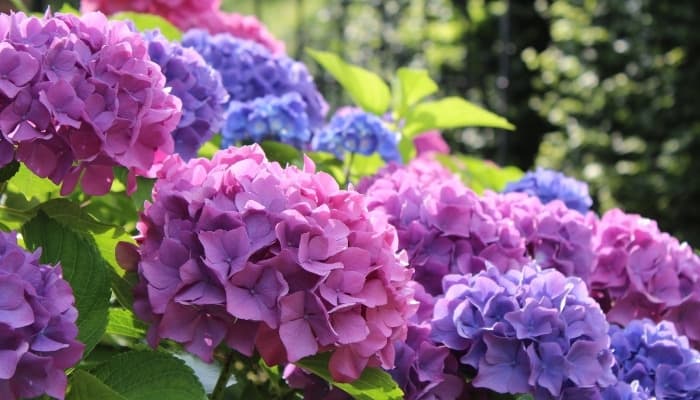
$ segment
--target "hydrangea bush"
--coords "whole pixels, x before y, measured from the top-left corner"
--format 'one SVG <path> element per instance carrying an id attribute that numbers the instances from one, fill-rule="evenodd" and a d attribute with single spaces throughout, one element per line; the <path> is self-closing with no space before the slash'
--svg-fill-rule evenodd
<path id="1" fill-rule="evenodd" d="M 330 111 L 306 65 L 283 54 L 285 49 L 256 18 L 222 12 L 218 1 L 91 1 L 82 2 L 82 9 L 121 14 L 111 19 L 99 12 L 46 14 L 40 17 L 20 12 L 0 15 L 0 279 L 0 399 L 51 398 L 78 400 L 167 398 L 172 400 L 277 399 L 397 399 L 572 400 L 700 399 L 700 298 L 700 259 L 692 249 L 641 216 L 612 210 L 597 216 L 584 183 L 547 169 L 528 173 L 450 151 L 439 130 L 469 126 L 515 129 L 509 122 L 458 97 L 434 98 L 438 88 L 425 71 L 401 67 L 389 86 L 382 77 L 327 52 L 309 49 L 308 55 L 340 84 L 354 104 Z"/>

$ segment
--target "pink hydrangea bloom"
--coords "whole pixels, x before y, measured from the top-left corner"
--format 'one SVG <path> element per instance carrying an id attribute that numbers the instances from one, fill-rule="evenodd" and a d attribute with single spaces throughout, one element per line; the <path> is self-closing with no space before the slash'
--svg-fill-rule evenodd
<path id="1" fill-rule="evenodd" d="M 425 154 L 437 153 L 442 154 L 449 154 L 450 150 L 449 146 L 442 136 L 441 132 L 436 130 L 432 130 L 420 134 L 413 138 L 413 142 L 418 156 Z"/>
<path id="2" fill-rule="evenodd" d="M 488 203 L 499 212 L 502 217 L 511 220 L 525 240 L 529 255 L 543 268 L 553 268 L 568 276 L 577 276 L 585 282 L 589 280 L 595 257 L 592 246 L 592 229 L 589 222 L 593 215 L 584 216 L 580 212 L 570 209 L 562 202 L 557 200 L 544 204 L 536 197 L 523 193 L 509 193 L 501 194 L 488 191 L 483 196 L 484 202 Z"/>
<path id="3" fill-rule="evenodd" d="M 158 65 L 150 61 L 146 44 L 139 33 L 133 32 L 125 22 L 108 21 L 101 13 L 89 13 L 80 17 L 68 14 L 47 15 L 44 19 L 18 14 L 0 16 L 0 121 L 0 163 L 8 163 L 14 156 L 36 174 L 62 184 L 62 194 L 70 193 L 79 183 L 87 194 L 96 195 L 107 193 L 112 183 L 114 165 L 129 168 L 132 183 L 134 174 L 149 170 L 158 154 L 173 152 L 173 141 L 170 134 L 180 119 L 180 101 L 165 89 L 165 79 Z"/>
<path id="4" fill-rule="evenodd" d="M 204 29 L 212 34 L 221 33 L 229 33 L 233 36 L 254 41 L 264 46 L 274 53 L 285 53 L 285 44 L 276 39 L 260 21 L 254 16 L 247 16 L 235 13 L 227 13 L 219 10 L 221 0 L 83 0 L 80 7 L 84 11 L 100 11 L 110 15 L 122 11 L 132 11 L 144 13 L 149 13 L 161 16 L 183 31 L 195 28 Z"/>
<path id="5" fill-rule="evenodd" d="M 663 319 L 670 319 L 677 323 L 680 332 L 697 341 L 700 337 L 697 327 L 697 320 L 691 317 L 698 313 L 692 310 L 700 299 L 700 259 L 686 243 L 681 243 L 675 238 L 666 233 L 660 231 L 655 222 L 635 214 L 627 214 L 618 209 L 613 209 L 605 213 L 595 225 L 594 246 L 596 258 L 591 280 L 591 288 L 601 300 L 605 308 L 609 308 L 607 315 L 609 320 L 624 325 L 634 319 L 650 318 L 657 322 Z"/>
<path id="6" fill-rule="evenodd" d="M 357 188 L 367 195 L 369 208 L 386 214 L 390 223 L 397 228 L 399 239 L 399 247 L 408 251 L 410 265 L 417 271 L 414 279 L 424 286 L 428 293 L 435 295 L 442 293 L 442 277 L 449 273 L 467 274 L 483 270 L 489 262 L 503 271 L 519 267 L 527 259 L 524 240 L 511 221 L 502 218 L 495 209 L 483 201 L 457 178 L 434 160 L 419 158 L 404 166 L 390 165 L 379 171 L 377 175 L 362 180 Z"/>
<path id="7" fill-rule="evenodd" d="M 330 369 L 334 379 L 342 382 L 357 379 L 366 366 L 394 367 L 394 342 L 406 338 L 407 320 L 416 309 L 408 283 L 412 273 L 397 253 L 396 231 L 379 215 L 370 213 L 361 194 L 340 189 L 331 176 L 314 172 L 314 164 L 307 159 L 303 170 L 268 161 L 260 147 L 255 145 L 218 151 L 212 160 L 194 158 L 185 164 L 177 155 L 165 161 L 153 191 L 153 203 L 147 203 L 138 226 L 141 233 L 138 270 L 140 279 L 135 296 L 135 310 L 138 316 L 151 323 L 148 339 L 153 346 L 163 337 L 183 343 L 187 350 L 210 361 L 214 348 L 222 342 L 249 356 L 255 348 L 269 365 L 288 363 L 322 352 L 331 351 Z"/>

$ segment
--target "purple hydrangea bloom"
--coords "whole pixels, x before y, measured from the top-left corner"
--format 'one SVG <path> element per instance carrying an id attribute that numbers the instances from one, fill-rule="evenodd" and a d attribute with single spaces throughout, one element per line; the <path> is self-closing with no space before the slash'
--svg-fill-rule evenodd
<path id="1" fill-rule="evenodd" d="M 464 379 L 458 375 L 458 362 L 447 347 L 433 343 L 429 338 L 431 330 L 429 322 L 422 324 L 413 324 L 409 326 L 407 340 L 396 343 L 396 368 L 388 371 L 404 392 L 405 399 L 414 400 L 441 399 L 441 400 L 458 399 L 464 390 L 465 384 Z"/>
<path id="2" fill-rule="evenodd" d="M 491 263 L 503 271 L 522 266 L 526 259 L 526 250 L 523 238 L 511 221 L 501 217 L 498 211 L 483 201 L 457 178 L 436 161 L 419 157 L 406 166 L 391 164 L 379 171 L 375 176 L 363 179 L 358 186 L 359 191 L 366 194 L 369 208 L 387 215 L 388 220 L 398 231 L 399 247 L 407 251 L 410 264 L 416 271 L 415 280 L 424 286 L 426 291 L 432 295 L 442 294 L 442 277 L 449 273 L 466 274 L 482 270 Z"/>
<path id="3" fill-rule="evenodd" d="M 40 251 L 30 253 L 18 246 L 15 232 L 0 234 L 0 398 L 8 400 L 37 397 L 45 394 L 60 399 L 64 398 L 67 382 L 64 370 L 73 366 L 81 359 L 84 345 L 76 340 L 78 329 L 76 325 L 77 312 L 71 287 L 62 277 L 61 266 L 53 267 L 39 263 Z"/>
<path id="4" fill-rule="evenodd" d="M 163 337 L 183 344 L 187 350 L 206 360 L 211 360 L 214 349 L 223 342 L 242 353 L 250 356 L 256 348 L 268 365 L 284 364 L 322 352 L 332 352 L 329 367 L 334 380 L 347 382 L 358 378 L 366 366 L 394 367 L 394 343 L 406 338 L 407 320 L 416 308 L 408 282 L 412 273 L 398 253 L 395 230 L 380 216 L 368 212 L 362 195 L 354 191 L 340 190 L 334 179 L 325 173 L 315 173 L 313 163 L 307 158 L 303 170 L 268 161 L 260 147 L 255 145 L 219 151 L 211 160 L 197 158 L 185 163 L 177 155 L 166 160 L 153 189 L 153 202 L 146 205 L 138 227 L 141 232 L 138 269 L 140 280 L 135 293 L 135 313 L 150 324 L 148 341 L 154 346 Z"/>
<path id="5" fill-rule="evenodd" d="M 219 72 L 212 68 L 194 49 L 183 47 L 178 43 L 169 41 L 157 31 L 151 31 L 143 34 L 148 44 L 148 52 L 151 60 L 158 64 L 166 78 L 166 86 L 172 88 L 172 94 L 180 99 L 182 103 L 182 117 L 172 134 L 175 146 L 175 150 L 183 159 L 187 160 L 195 156 L 199 148 L 215 134 L 219 131 L 223 124 L 225 106 L 228 101 L 228 94 L 223 86 Z"/>
<path id="6" fill-rule="evenodd" d="M 330 152 L 342 159 L 346 152 L 357 153 L 368 156 L 377 153 L 387 162 L 401 162 L 402 158 L 398 150 L 399 134 L 389 129 L 385 122 L 377 116 L 366 112 L 358 108 L 345 107 L 338 110 L 327 125 L 315 135 L 312 146 L 314 150 Z"/>
<path id="7" fill-rule="evenodd" d="M 587 213 L 590 209 L 593 203 L 590 196 L 587 183 L 575 179 L 567 176 L 560 172 L 538 167 L 536 171 L 527 173 L 518 181 L 508 183 L 504 192 L 522 192 L 538 198 L 545 204 L 555 200 L 560 200 L 569 208 L 578 211 L 583 214 Z"/>
<path id="8" fill-rule="evenodd" d="M 663 321 L 657 325 L 649 319 L 631 321 L 624 329 L 614 325 L 610 329 L 611 345 L 616 361 L 614 371 L 621 383 L 605 392 L 612 392 L 605 399 L 630 398 L 655 398 L 660 400 L 683 399 L 700 400 L 700 353 L 690 347 L 686 337 L 679 336 L 671 323 Z M 628 387 L 637 390 L 631 390 L 632 394 L 627 393 Z M 634 397 L 635 392 L 642 393 L 638 397 Z"/>
<path id="9" fill-rule="evenodd" d="M 591 213 L 585 216 L 578 212 L 567 208 L 562 202 L 557 200 L 544 204 L 537 198 L 523 193 L 512 193 L 500 194 L 487 191 L 482 200 L 497 209 L 502 217 L 511 220 L 525 240 L 529 255 L 543 268 L 554 268 L 567 276 L 578 276 L 588 284 L 595 257 L 592 245 L 592 235 L 591 220 L 596 217 Z"/>
<path id="10" fill-rule="evenodd" d="M 306 149 L 311 140 L 311 134 L 308 117 L 305 111 L 305 104 L 299 93 L 293 92 L 280 96 L 264 96 L 248 102 L 234 101 L 230 103 L 224 127 L 222 133 L 222 147 L 225 148 L 245 141 L 260 142 L 267 140 L 276 140 L 301 149 Z"/>
<path id="11" fill-rule="evenodd" d="M 101 195 L 109 191 L 114 178 L 113 167 L 123 166 L 130 170 L 128 190 L 135 190 L 135 175 L 148 173 L 157 157 L 173 152 L 173 141 L 170 134 L 180 119 L 180 101 L 165 90 L 165 79 L 158 65 L 149 60 L 147 46 L 140 34 L 132 31 L 128 23 L 108 20 L 101 13 L 89 13 L 79 17 L 71 14 L 59 14 L 38 18 L 17 13 L 12 15 L 0 14 L 0 131 L 0 163 L 8 163 L 14 156 L 36 174 L 62 185 L 61 194 L 69 194 L 79 183 L 86 194 Z"/>
<path id="12" fill-rule="evenodd" d="M 323 125 L 328 106 L 316 87 L 305 65 L 285 55 L 274 54 L 264 47 L 252 41 L 238 38 L 226 33 L 211 35 L 202 30 L 194 29 L 185 33 L 182 40 L 184 46 L 191 47 L 198 51 L 210 65 L 221 73 L 224 85 L 230 96 L 230 101 L 246 102 L 268 95 L 281 96 L 287 93 L 295 92 L 299 94 L 305 103 L 305 110 L 310 126 L 314 129 Z"/>
<path id="13" fill-rule="evenodd" d="M 694 341 L 700 339 L 700 333 L 693 317 L 692 305 L 697 303 L 700 298 L 700 259 L 686 243 L 680 244 L 678 240 L 666 233 L 661 232 L 655 222 L 633 214 L 627 214 L 617 209 L 606 212 L 598 222 L 593 224 L 595 232 L 593 241 L 596 258 L 591 278 L 591 288 L 605 308 L 610 308 L 607 312 L 608 320 L 623 325 L 634 319 L 649 318 L 657 322 L 663 319 L 669 319 L 677 323 L 680 331 L 689 334 Z"/>
<path id="14" fill-rule="evenodd" d="M 535 264 L 523 266 L 522 270 L 511 270 L 504 273 L 493 267 L 474 275 L 449 275 L 444 278 L 445 295 L 436 302 L 432 324 L 432 338 L 461 354 L 460 362 L 476 369 L 476 375 L 472 381 L 473 386 L 486 388 L 502 393 L 531 393 L 536 399 L 593 398 L 588 396 L 616 381 L 611 371 L 613 358 L 609 348 L 608 324 L 598 304 L 590 297 L 583 281 L 575 277 L 566 277 L 554 269 L 540 270 Z"/>

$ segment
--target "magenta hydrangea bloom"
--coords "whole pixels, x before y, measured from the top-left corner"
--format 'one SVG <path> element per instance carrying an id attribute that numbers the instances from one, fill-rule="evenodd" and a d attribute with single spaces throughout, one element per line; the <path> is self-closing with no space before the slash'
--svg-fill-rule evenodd
<path id="1" fill-rule="evenodd" d="M 221 0 L 81 0 L 81 11 L 100 11 L 109 15 L 122 11 L 132 11 L 159 15 L 180 29 L 185 30 L 197 28 L 204 29 L 213 34 L 220 33 L 228 33 L 236 37 L 254 41 L 266 47 L 272 52 L 280 54 L 286 52 L 284 43 L 276 39 L 260 21 L 254 16 L 246 16 L 235 13 L 226 13 L 219 10 Z"/>
<path id="2" fill-rule="evenodd" d="M 513 193 L 499 194 L 488 191 L 483 195 L 483 200 L 499 211 L 503 218 L 510 219 L 525 239 L 529 255 L 543 268 L 554 268 L 567 276 L 578 276 L 588 284 L 595 257 L 592 246 L 592 239 L 593 233 L 589 221 L 594 218 L 593 214 L 585 216 L 575 210 L 570 209 L 562 202 L 557 200 L 544 204 L 536 197 L 523 193 Z"/>
<path id="3" fill-rule="evenodd" d="M 0 398 L 7 400 L 38 397 L 44 394 L 60 399 L 64 398 L 67 382 L 64 370 L 73 366 L 81 359 L 84 345 L 76 340 L 78 329 L 76 325 L 77 312 L 71 287 L 62 277 L 61 266 L 53 267 L 39 263 L 40 252 L 29 253 L 17 244 L 16 233 L 0 233 Z"/>
<path id="4" fill-rule="evenodd" d="M 427 292 L 433 295 L 441 294 L 441 278 L 448 273 L 464 274 L 483 270 L 489 262 L 503 271 L 521 266 L 527 258 L 524 240 L 511 221 L 501 218 L 497 211 L 482 201 L 456 177 L 434 160 L 419 158 L 405 166 L 389 165 L 378 172 L 375 176 L 363 179 L 357 189 L 367 195 L 369 208 L 386 214 L 390 223 L 397 228 L 399 239 L 399 247 L 407 251 L 410 264 L 416 271 L 414 279 L 424 286 Z"/>
<path id="5" fill-rule="evenodd" d="M 657 322 L 667 318 L 679 323 L 679 330 L 695 340 L 700 339 L 697 325 L 692 318 L 694 311 L 687 307 L 700 299 L 700 259 L 686 243 L 680 244 L 678 240 L 666 233 L 661 232 L 655 222 L 634 214 L 627 214 L 616 208 L 605 213 L 595 225 L 594 246 L 596 258 L 591 278 L 591 288 L 602 303 L 604 308 L 609 308 L 607 315 L 609 321 L 625 325 L 633 319 L 649 318 Z"/>
<path id="6" fill-rule="evenodd" d="M 172 89 L 171 93 L 180 99 L 182 103 L 182 117 L 172 134 L 174 141 L 175 150 L 183 159 L 187 160 L 195 156 L 200 147 L 216 133 L 220 131 L 224 121 L 224 115 L 229 96 L 224 87 L 219 72 L 209 66 L 196 50 L 182 46 L 178 43 L 169 41 L 157 31 L 144 32 L 144 37 L 148 43 L 148 50 L 150 58 L 161 67 L 162 72 L 166 78 L 166 85 Z"/>
<path id="7" fill-rule="evenodd" d="M 600 388 L 613 384 L 616 380 L 611 370 L 614 360 L 609 348 L 608 324 L 600 307 L 588 294 L 588 290 L 581 278 L 567 277 L 553 269 L 541 269 L 533 264 L 503 273 L 493 266 L 475 275 L 449 275 L 444 278 L 445 295 L 436 302 L 432 324 L 432 338 L 461 354 L 460 362 L 476 369 L 476 375 L 471 382 L 475 387 L 487 388 L 500 393 L 530 393 L 538 400 L 579 398 L 594 399 Z"/>
<path id="8" fill-rule="evenodd" d="M 146 174 L 158 155 L 171 153 L 173 149 L 171 133 L 180 119 L 180 101 L 165 89 L 165 79 L 158 65 L 149 60 L 147 45 L 140 34 L 132 31 L 126 22 L 109 21 L 101 13 L 92 13 L 81 16 L 66 14 L 37 18 L 18 13 L 12 15 L 0 14 L 0 61 L 0 134 L 0 161 L 9 162 L 11 151 L 16 150 L 15 157 L 36 174 L 62 185 L 61 194 L 69 194 L 79 183 L 86 194 L 100 195 L 108 192 L 114 179 L 113 167 L 122 166 L 130 170 L 129 190 L 134 190 L 136 173 Z"/>
<path id="9" fill-rule="evenodd" d="M 357 379 L 366 366 L 394 367 L 394 342 L 405 339 L 407 319 L 416 309 L 408 282 L 412 273 L 398 255 L 395 230 L 380 216 L 368 212 L 362 194 L 340 189 L 330 175 L 314 172 L 314 164 L 307 158 L 303 170 L 267 161 L 261 147 L 255 145 L 218 151 L 212 159 L 193 159 L 186 163 L 176 156 L 165 161 L 153 191 L 153 203 L 147 203 L 138 226 L 141 233 L 138 270 L 140 279 L 135 296 L 135 312 L 151 325 L 147 337 L 153 346 L 163 337 L 182 343 L 187 350 L 206 360 L 211 360 L 214 348 L 222 342 L 249 356 L 255 348 L 269 365 L 289 363 L 322 352 L 332 352 L 329 371 L 338 382 Z"/>

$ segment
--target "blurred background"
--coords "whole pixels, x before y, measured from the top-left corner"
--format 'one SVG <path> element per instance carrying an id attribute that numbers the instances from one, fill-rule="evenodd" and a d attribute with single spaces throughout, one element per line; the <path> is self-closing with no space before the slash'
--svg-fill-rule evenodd
<path id="1" fill-rule="evenodd" d="M 257 15 L 277 37 L 285 41 L 289 55 L 307 62 L 328 102 L 337 107 L 348 102 L 332 79 L 322 74 L 304 53 L 305 47 L 334 51 L 348 60 L 379 73 L 388 80 L 399 66 L 425 67 L 439 83 L 443 94 L 457 94 L 505 116 L 518 127 L 514 133 L 485 129 L 444 132 L 454 150 L 529 169 L 535 166 L 555 168 L 589 182 L 599 212 L 617 206 L 659 221 L 661 228 L 700 247 L 700 157 L 693 157 L 700 147 L 700 0 L 388 0 L 223 0 L 225 10 Z M 56 10 L 62 1 L 29 0 L 35 11 L 50 3 Z"/>

